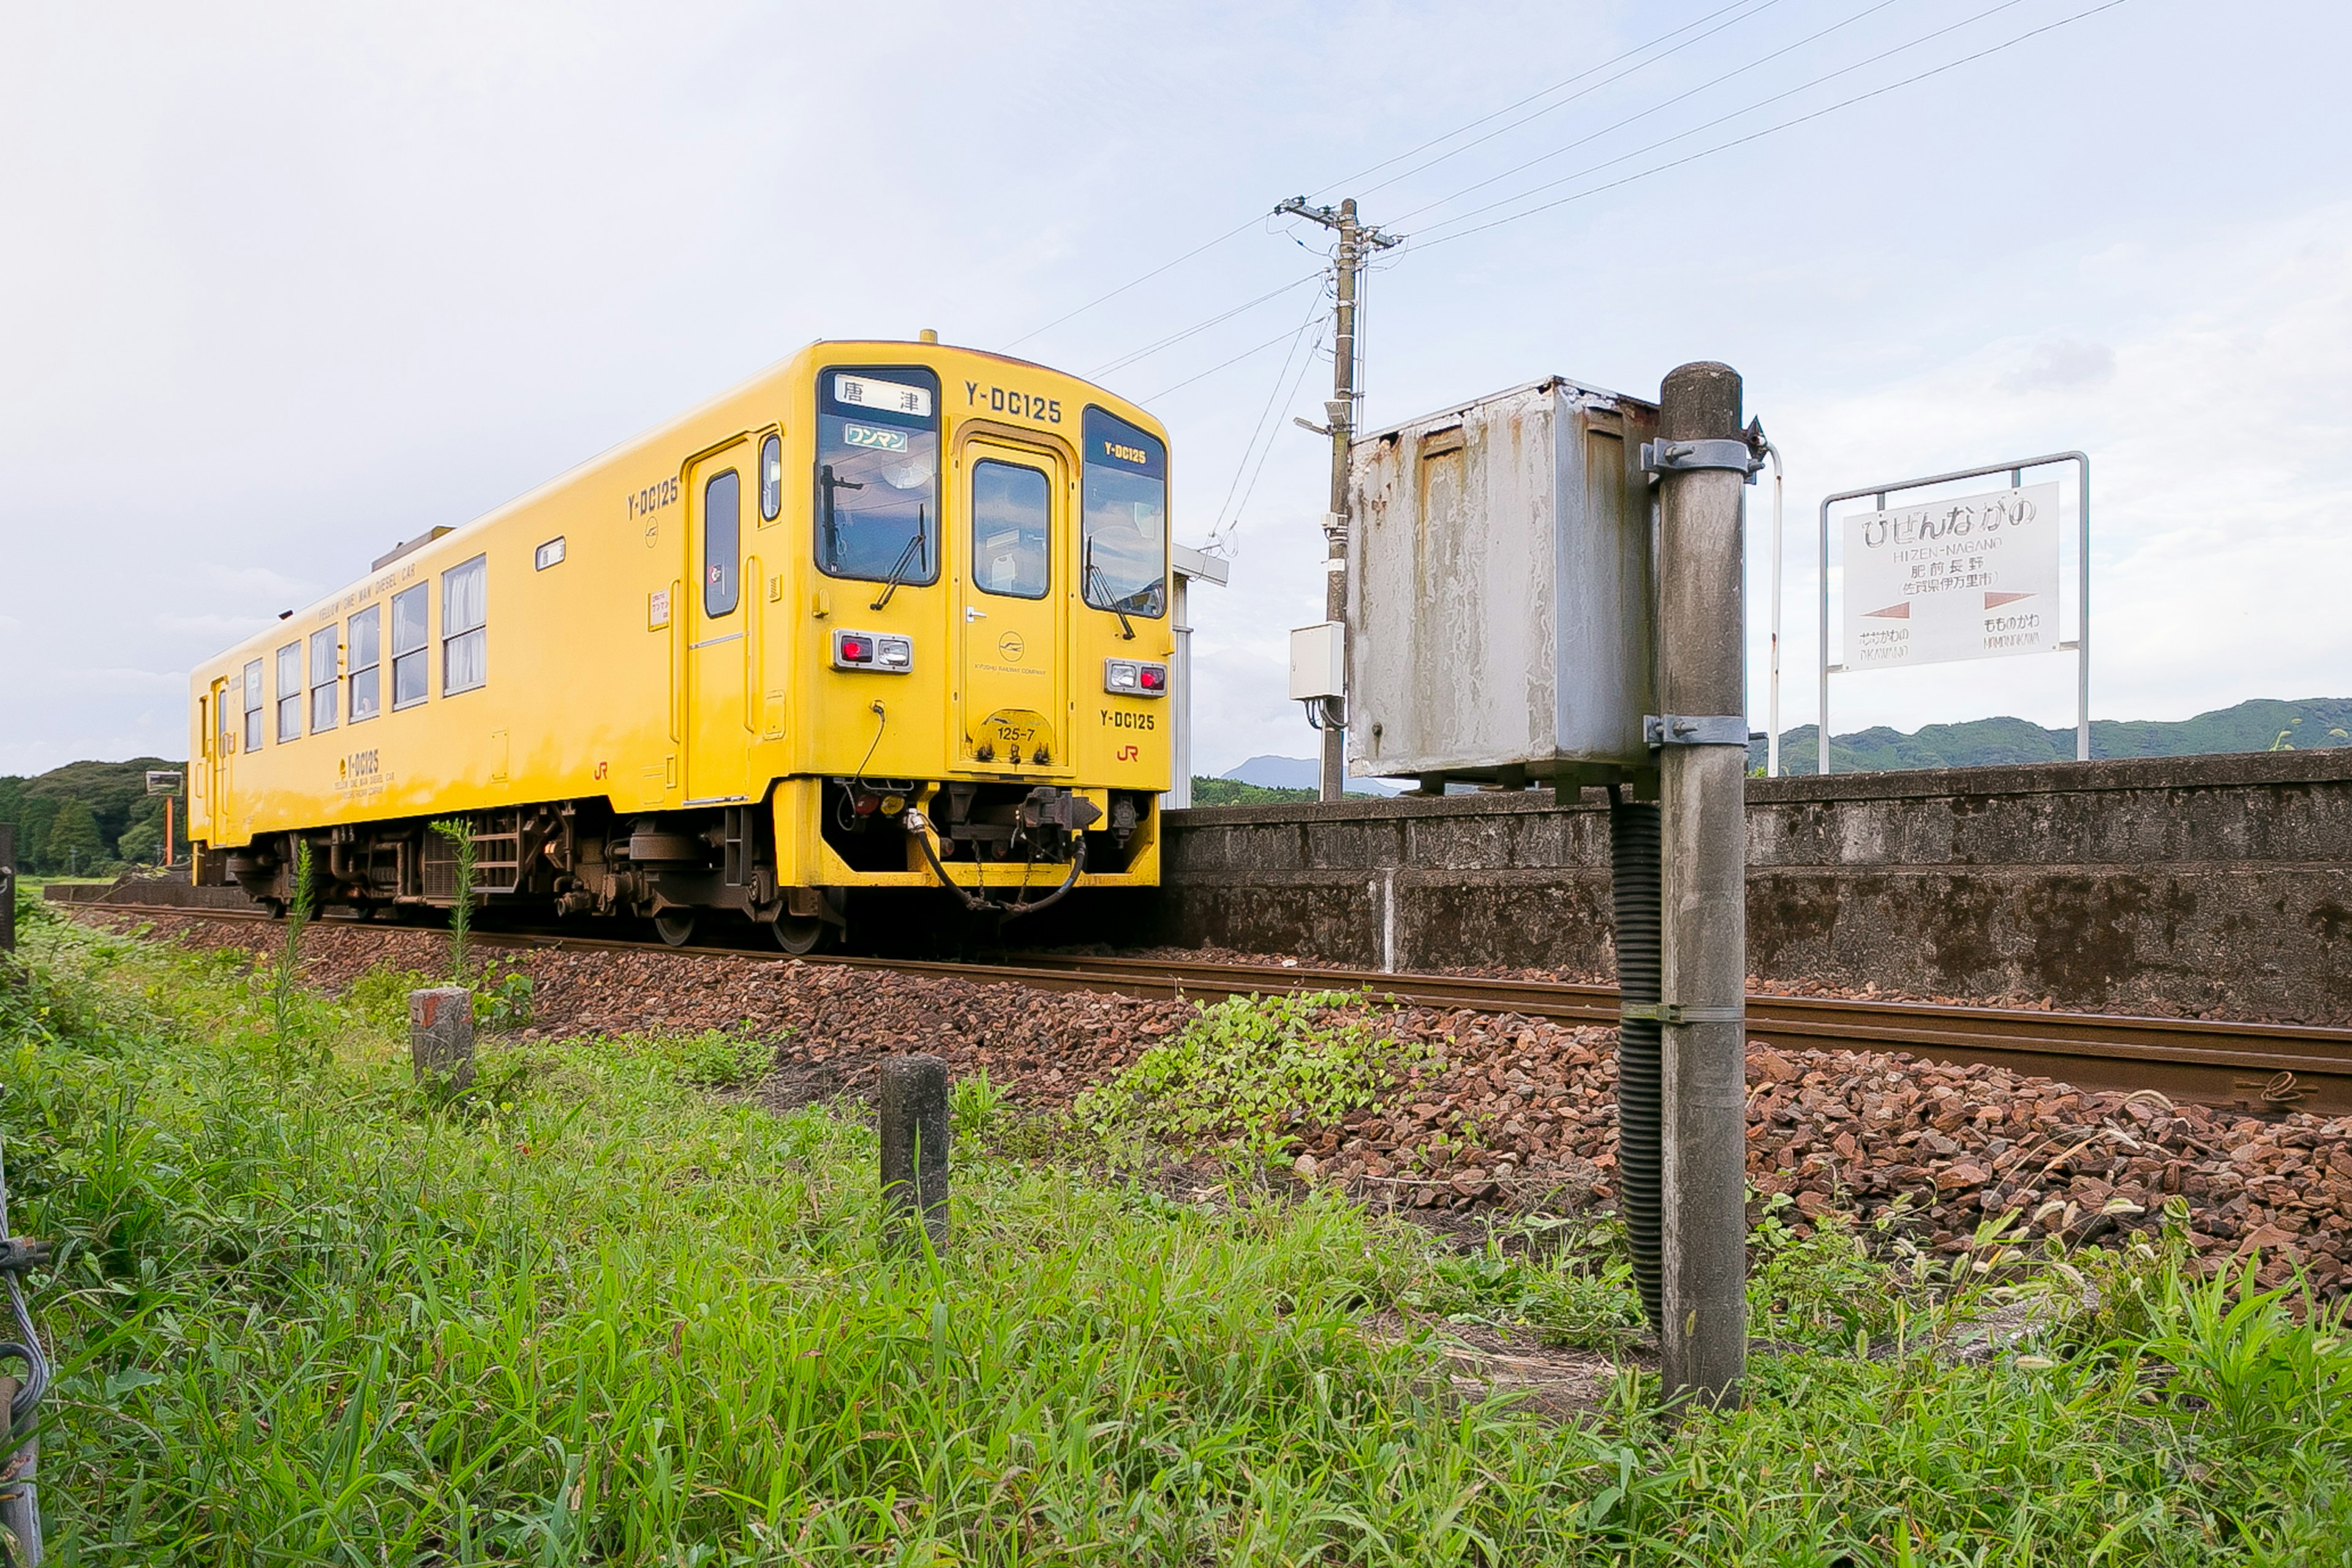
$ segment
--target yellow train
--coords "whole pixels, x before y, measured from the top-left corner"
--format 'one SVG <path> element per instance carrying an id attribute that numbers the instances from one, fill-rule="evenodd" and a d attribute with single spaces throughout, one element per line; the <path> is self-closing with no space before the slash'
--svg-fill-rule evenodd
<path id="1" fill-rule="evenodd" d="M 1156 882 L 1159 795 L 1170 786 L 1168 449 L 1165 430 L 1143 410 L 1066 374 L 937 342 L 826 342 L 461 528 L 436 528 L 377 560 L 366 577 L 204 664 L 192 677 L 190 818 L 200 882 L 236 885 L 274 908 L 292 900 L 298 843 L 310 843 L 314 901 L 370 913 L 454 902 L 458 840 L 432 825 L 462 821 L 474 847 L 477 900 L 574 915 L 641 915 L 674 943 L 719 918 L 769 925 L 787 950 L 807 952 L 846 929 L 850 889 L 947 889 L 966 906 L 1002 912 L 1035 908 L 1070 889 Z"/>

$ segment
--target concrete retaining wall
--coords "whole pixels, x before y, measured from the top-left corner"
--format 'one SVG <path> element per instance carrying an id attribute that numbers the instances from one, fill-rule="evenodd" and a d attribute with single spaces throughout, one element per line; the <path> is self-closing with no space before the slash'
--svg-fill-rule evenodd
<path id="1" fill-rule="evenodd" d="M 2352 1022 L 2352 752 L 2123 761 L 1749 781 L 1750 964 L 1759 976 L 1965 997 L 2050 997 L 2057 1005 L 2331 1023 Z M 1606 815 L 1597 793 L 1574 807 L 1528 793 L 1171 812 L 1154 934 L 1162 941 L 1292 953 L 1328 962 L 1385 967 L 1531 966 L 1604 979 L 1612 970 Z"/>

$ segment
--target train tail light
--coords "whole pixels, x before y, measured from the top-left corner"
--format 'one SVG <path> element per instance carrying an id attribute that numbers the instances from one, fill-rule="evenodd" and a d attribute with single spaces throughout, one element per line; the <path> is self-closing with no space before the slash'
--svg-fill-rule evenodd
<path id="1" fill-rule="evenodd" d="M 1168 689 L 1168 668 L 1163 664 L 1112 658 L 1105 662 L 1104 690 L 1114 695 L 1150 698 L 1164 697 Z"/>
<path id="2" fill-rule="evenodd" d="M 836 629 L 832 637 L 832 663 L 835 669 L 889 673 L 908 673 L 912 666 L 912 642 L 908 637 Z"/>

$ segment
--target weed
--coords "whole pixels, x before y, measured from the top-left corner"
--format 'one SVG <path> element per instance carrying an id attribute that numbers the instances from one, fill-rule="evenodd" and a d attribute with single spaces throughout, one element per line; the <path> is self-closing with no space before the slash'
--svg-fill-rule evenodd
<path id="1" fill-rule="evenodd" d="M 293 887 L 286 911 L 286 927 L 271 984 L 271 998 L 275 1026 L 274 1037 L 280 1077 L 289 1070 L 294 1056 L 294 1036 L 300 1011 L 297 1004 L 304 935 L 314 910 L 312 847 L 307 839 L 298 839 L 293 871 Z"/>
<path id="2" fill-rule="evenodd" d="M 1499 1328 L 1525 1327 L 1549 1343 L 1605 1349 L 1627 1343 L 1644 1327 L 1642 1309 L 1621 1233 L 1583 1222 L 1529 1218 L 1493 1230 L 1475 1253 L 1435 1256 L 1423 1281 L 1404 1293 L 1405 1304 L 1459 1321 Z M 1536 1244 L 1511 1248 L 1510 1240 Z"/>
<path id="3" fill-rule="evenodd" d="M 1202 1007 L 1176 1040 L 1152 1047 L 1112 1079 L 1083 1094 L 1071 1108 L 1072 1124 L 1099 1138 L 1142 1138 L 1188 1148 L 1230 1139 L 1253 1158 L 1268 1159 L 1281 1152 L 1297 1130 L 1333 1125 L 1351 1111 L 1369 1106 L 1416 1060 L 1424 1047 L 1384 1038 L 1360 1012 L 1364 998 L 1343 992 L 1236 999 Z"/>
<path id="4" fill-rule="evenodd" d="M 477 1024 L 487 1030 L 509 1030 L 527 1026 L 531 1016 L 533 983 L 529 973 L 510 966 L 500 973 L 495 965 L 488 965 L 472 981 L 473 1009 Z"/>
<path id="5" fill-rule="evenodd" d="M 1781 1217 L 1790 1207 L 1786 1194 L 1766 1199 L 1763 1215 L 1750 1235 L 1748 1293 L 1751 1316 L 1788 1338 L 1846 1347 L 1893 1332 L 1897 1321 L 1898 1299 L 1885 1289 L 1885 1271 L 1845 1217 L 1832 1210 L 1812 1218 L 1808 1235 L 1801 1235 Z M 1873 1225 L 1883 1251 L 1894 1219 L 1884 1215 Z"/>
<path id="6" fill-rule="evenodd" d="M 477 877 L 478 853 L 470 823 L 461 817 L 433 821 L 431 830 L 451 843 L 455 864 L 453 898 L 449 920 L 449 977 L 454 984 L 470 984 L 469 940 Z"/>
<path id="7" fill-rule="evenodd" d="M 415 969 L 398 969 L 378 963 L 353 980 L 347 992 L 346 1002 L 369 1026 L 404 1039 L 408 1026 L 410 993 L 433 986 L 438 983 L 436 979 Z"/>
<path id="8" fill-rule="evenodd" d="M 773 1064 L 776 1047 L 773 1039 L 760 1039 L 744 1033 L 711 1028 L 694 1034 L 651 1032 L 625 1034 L 590 1048 L 655 1065 L 664 1076 L 679 1085 L 708 1089 L 735 1088 L 762 1076 Z"/>
<path id="9" fill-rule="evenodd" d="M 997 1130 L 1007 1111 L 1005 1097 L 982 1070 L 953 1079 L 950 1093 L 950 1110 L 952 1137 L 959 1142 L 969 1140 L 976 1142 Z"/>

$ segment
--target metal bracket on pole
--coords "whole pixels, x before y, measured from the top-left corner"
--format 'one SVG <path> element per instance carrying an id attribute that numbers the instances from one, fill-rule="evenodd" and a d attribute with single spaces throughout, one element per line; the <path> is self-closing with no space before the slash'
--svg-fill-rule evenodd
<path id="1" fill-rule="evenodd" d="M 1748 721 L 1744 714 L 1703 716 L 1675 715 L 1644 715 L 1643 723 L 1645 744 L 1653 749 L 1669 745 L 1720 745 L 1745 748 L 1750 743 Z"/>
<path id="2" fill-rule="evenodd" d="M 1704 1006 L 1662 1002 L 1655 1004 L 1624 1003 L 1620 1007 L 1621 1019 L 1658 1022 L 1663 1025 L 1719 1024 L 1740 1024 L 1745 1022 L 1745 1006 Z"/>
<path id="3" fill-rule="evenodd" d="M 1765 460 L 1746 440 L 1724 438 L 1677 442 L 1644 442 L 1639 449 L 1643 471 L 1652 474 L 1704 470 L 1727 470 L 1741 473 L 1745 483 L 1753 484 Z"/>

